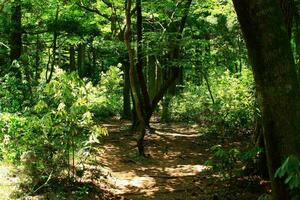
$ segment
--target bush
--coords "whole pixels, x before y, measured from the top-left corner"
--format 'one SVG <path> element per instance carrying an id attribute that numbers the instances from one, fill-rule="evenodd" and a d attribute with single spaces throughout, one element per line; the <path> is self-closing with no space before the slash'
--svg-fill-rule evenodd
<path id="1" fill-rule="evenodd" d="M 92 111 L 95 115 L 97 117 L 102 118 L 109 117 L 117 115 L 121 115 L 120 114 L 122 110 L 122 83 L 123 85 L 122 71 L 117 67 L 112 66 L 109 69 L 106 73 L 101 75 L 101 79 L 99 84 L 96 88 L 97 91 L 101 91 L 101 94 L 97 94 L 94 96 L 90 96 L 89 101 L 92 105 Z"/>
<path id="2" fill-rule="evenodd" d="M 1 129 L 0 139 L 2 143 L 0 147 L 2 158 L 18 164 L 22 164 L 24 168 L 24 172 L 28 175 L 33 191 L 50 177 L 64 177 L 67 171 L 69 176 L 74 176 L 74 174 L 70 173 L 76 153 L 81 149 L 90 149 L 92 137 L 94 143 L 99 142 L 99 138 L 108 132 L 94 121 L 93 113 L 91 112 L 93 105 L 90 99 L 96 97 L 101 99 L 101 94 L 90 82 L 86 82 L 79 79 L 78 75 L 74 73 L 68 74 L 58 69 L 52 81 L 47 84 L 44 82 L 33 88 L 35 102 L 33 102 L 34 106 L 25 110 L 19 109 L 15 109 L 20 112 L 11 113 L 5 112 L 0 113 L 0 131 Z M 10 98 L 9 94 L 1 98 Z M 17 95 L 20 90 L 17 88 Z"/>
<path id="3" fill-rule="evenodd" d="M 291 193 L 292 193 L 292 200 L 296 200 L 300 199 L 300 195 L 298 194 L 300 189 L 300 160 L 296 156 L 292 155 L 288 157 L 287 158 L 283 163 L 277 170 L 275 174 L 275 178 L 284 178 L 285 182 L 285 184 L 287 184 Z"/>
<path id="4" fill-rule="evenodd" d="M 202 121 L 210 123 L 212 125 L 210 131 L 213 132 L 224 129 L 229 131 L 236 130 L 239 128 L 248 128 L 252 127 L 254 120 L 254 112 L 255 108 L 254 103 L 255 102 L 253 86 L 253 79 L 251 71 L 245 68 L 239 76 L 230 74 L 230 72 L 226 71 L 221 74 L 217 74 L 211 73 L 210 76 L 211 84 L 211 88 L 215 102 L 213 104 L 205 83 L 198 86 L 189 82 L 184 86 L 183 90 L 179 97 L 173 98 L 171 108 L 170 108 L 173 118 L 177 120 L 181 119 L 189 121 Z"/>

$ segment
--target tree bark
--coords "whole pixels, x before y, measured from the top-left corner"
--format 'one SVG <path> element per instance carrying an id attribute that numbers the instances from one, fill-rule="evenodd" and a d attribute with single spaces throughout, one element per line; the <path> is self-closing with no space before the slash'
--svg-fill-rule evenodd
<path id="1" fill-rule="evenodd" d="M 53 35 L 52 52 L 52 61 L 50 67 L 50 69 L 49 70 L 49 66 L 50 62 L 48 62 L 47 66 L 46 77 L 46 82 L 49 83 L 51 81 L 54 69 L 54 67 L 56 59 L 57 44 L 58 34 L 58 33 L 55 29 Z M 55 17 L 55 23 L 56 25 L 58 20 L 59 14 L 59 5 L 57 5 L 57 7 Z M 49 77 L 48 75 L 49 72 Z M 50 61 L 50 57 L 49 60 Z M 48 71 L 50 70 L 50 72 Z"/>
<path id="2" fill-rule="evenodd" d="M 135 67 L 134 60 L 134 51 L 131 46 L 131 13 L 130 15 L 131 9 L 131 0 L 127 0 L 126 5 L 126 27 L 124 35 L 124 40 L 126 44 L 128 51 L 129 60 L 130 66 L 129 73 L 131 89 L 135 105 L 135 109 L 138 120 L 139 126 L 139 136 L 137 140 L 137 145 L 140 156 L 145 156 L 143 140 L 145 135 L 145 127 L 146 127 L 143 113 L 142 106 L 140 100 L 138 96 L 138 90 L 137 88 Z"/>
<path id="3" fill-rule="evenodd" d="M 76 70 L 76 66 L 75 55 L 75 49 L 73 45 L 72 44 L 69 48 L 69 63 L 70 61 L 69 67 L 69 71 L 71 72 Z"/>
<path id="4" fill-rule="evenodd" d="M 150 101 L 152 101 L 155 95 L 156 89 L 156 72 L 155 57 L 151 55 L 150 55 L 148 59 L 149 60 L 148 64 L 147 68 L 148 66 L 148 85 L 149 97 Z"/>
<path id="5" fill-rule="evenodd" d="M 294 155 L 300 158 L 300 139 L 299 135 L 300 129 L 300 92 L 299 83 L 297 79 L 296 70 L 290 44 L 289 32 L 286 26 L 282 10 L 279 2 L 271 0 L 233 0 L 233 1 L 246 42 L 250 63 L 252 64 L 256 88 L 261 103 L 264 140 L 266 151 L 269 173 L 272 185 L 272 195 L 275 200 L 286 200 L 290 199 L 287 187 L 282 179 L 274 178 L 274 174 L 285 158 L 290 155 Z"/>
<path id="6" fill-rule="evenodd" d="M 84 44 L 80 44 L 78 47 L 78 51 L 77 62 L 78 71 L 79 77 L 83 78 L 86 74 L 85 67 L 85 46 Z"/>
<path id="7" fill-rule="evenodd" d="M 123 90 L 123 119 L 131 119 L 131 105 L 130 96 L 131 98 L 130 91 L 130 82 L 129 71 L 130 67 L 128 62 L 123 62 L 124 81 Z"/>
<path id="8" fill-rule="evenodd" d="M 22 50 L 22 12 L 21 1 L 19 0 L 15 0 L 12 4 L 11 12 L 12 10 L 11 19 L 11 25 L 10 44 L 10 58 L 11 62 L 20 58 Z"/>
<path id="9" fill-rule="evenodd" d="M 151 111 L 151 105 L 146 83 L 143 72 L 143 54 L 142 50 L 143 46 L 142 39 L 143 41 L 143 35 L 142 16 L 142 11 L 141 0 L 136 0 L 136 6 L 137 20 L 136 24 L 137 28 L 137 74 L 139 82 L 140 90 L 141 88 L 142 99 L 140 99 L 141 103 L 142 101 L 144 105 L 145 114 L 147 114 L 148 116 L 150 109 Z"/>

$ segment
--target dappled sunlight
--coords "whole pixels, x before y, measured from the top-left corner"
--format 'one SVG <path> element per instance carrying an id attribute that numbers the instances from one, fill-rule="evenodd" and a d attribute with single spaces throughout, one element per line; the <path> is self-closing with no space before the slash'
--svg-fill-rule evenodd
<path id="1" fill-rule="evenodd" d="M 174 168 L 175 167 L 169 167 L 164 169 L 165 172 L 171 176 L 187 176 L 196 175 L 201 172 L 207 169 L 207 167 L 203 165 L 178 165 Z"/>
<path id="2" fill-rule="evenodd" d="M 14 175 L 13 177 L 11 174 L 11 166 L 3 164 L 1 164 L 0 167 L 0 200 L 4 200 L 9 199 L 10 194 L 17 189 L 17 186 L 19 182 L 19 178 Z"/>
<path id="3" fill-rule="evenodd" d="M 132 188 L 145 189 L 155 188 L 155 186 L 156 182 L 154 178 L 147 176 L 138 176 L 131 173 L 126 173 L 122 172 L 116 173 L 113 172 L 108 180 L 108 184 L 109 183 L 115 187 L 119 191 L 116 193 L 123 193 L 130 192 Z"/>
<path id="4" fill-rule="evenodd" d="M 187 165 L 177 165 L 173 167 L 162 167 L 164 168 L 156 167 L 151 167 L 145 168 L 147 167 L 142 167 L 140 168 L 142 171 L 153 170 L 151 171 L 156 171 L 156 173 L 166 174 L 170 178 L 175 177 L 175 178 L 179 177 L 192 176 L 198 175 L 201 172 L 208 169 L 208 167 L 203 165 L 194 165 L 191 164 Z M 150 175 L 150 177 L 153 176 L 157 176 L 155 175 Z"/>
<path id="5" fill-rule="evenodd" d="M 171 132 L 163 132 L 156 130 L 155 133 L 159 135 L 169 136 L 178 137 L 184 137 L 195 138 L 199 136 L 199 134 L 182 134 Z"/>

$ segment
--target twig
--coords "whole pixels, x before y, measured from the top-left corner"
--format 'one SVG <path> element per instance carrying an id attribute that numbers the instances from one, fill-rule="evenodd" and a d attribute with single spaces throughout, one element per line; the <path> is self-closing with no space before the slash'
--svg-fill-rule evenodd
<path id="1" fill-rule="evenodd" d="M 33 193 L 35 193 L 47 184 L 51 178 L 53 171 L 53 169 L 48 177 L 47 181 L 35 190 Z"/>

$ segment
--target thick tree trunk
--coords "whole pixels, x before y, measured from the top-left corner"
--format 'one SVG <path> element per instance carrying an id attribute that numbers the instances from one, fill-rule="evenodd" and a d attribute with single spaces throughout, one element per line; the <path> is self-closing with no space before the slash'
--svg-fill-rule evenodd
<path id="1" fill-rule="evenodd" d="M 282 180 L 274 177 L 276 171 L 286 157 L 293 154 L 294 155 L 300 157 L 300 139 L 299 135 L 300 131 L 300 90 L 290 44 L 289 33 L 285 24 L 285 19 L 282 13 L 280 5 L 278 1 L 270 0 L 233 0 L 238 17 L 246 42 L 248 51 L 249 59 L 252 64 L 256 87 L 261 104 L 262 112 L 263 130 L 269 172 L 272 185 L 272 191 L 274 200 L 286 200 L 290 199 L 287 187 Z"/>

